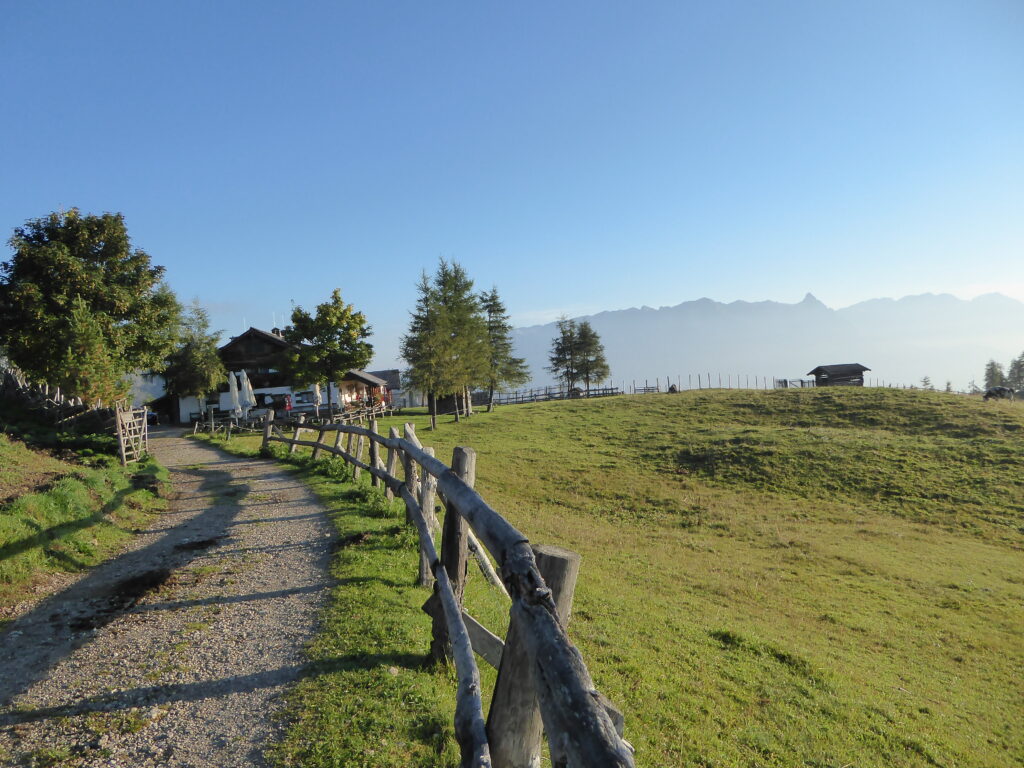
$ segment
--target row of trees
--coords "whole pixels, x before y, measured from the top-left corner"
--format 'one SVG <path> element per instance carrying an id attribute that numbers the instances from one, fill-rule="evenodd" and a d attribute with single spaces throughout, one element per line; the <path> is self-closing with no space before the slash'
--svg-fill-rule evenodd
<path id="1" fill-rule="evenodd" d="M 1018 357 L 1010 361 L 1006 369 L 995 360 L 989 360 L 985 367 L 984 380 L 986 389 L 998 386 L 1005 386 L 1017 390 L 1024 389 L 1024 351 Z"/>
<path id="2" fill-rule="evenodd" d="M 572 390 L 581 381 L 589 394 L 591 384 L 599 383 L 610 375 L 610 370 L 600 338 L 587 320 L 579 321 L 563 317 L 557 321 L 558 336 L 553 340 L 547 370 L 564 381 L 568 390 Z"/>
<path id="3" fill-rule="evenodd" d="M 128 395 L 134 373 L 162 374 L 169 394 L 181 397 L 208 395 L 226 381 L 227 373 L 217 352 L 218 332 L 211 332 L 208 314 L 196 301 L 184 308 L 164 281 L 164 267 L 153 265 L 148 254 L 132 246 L 121 214 L 83 215 L 77 208 L 30 221 L 16 229 L 9 243 L 14 250 L 13 258 L 0 264 L 0 353 L 33 380 L 59 386 L 89 402 L 113 402 Z M 298 385 L 337 381 L 350 369 L 366 367 L 373 354 L 367 339 L 371 332 L 363 314 L 344 302 L 336 289 L 328 302 L 317 306 L 314 314 L 295 306 L 285 335 L 293 350 L 280 364 Z"/>
<path id="4" fill-rule="evenodd" d="M 132 375 L 144 371 L 163 375 L 170 395 L 202 397 L 218 389 L 228 376 L 216 350 L 219 333 L 211 331 L 207 312 L 196 302 L 184 308 L 164 281 L 164 267 L 153 265 L 148 254 L 132 246 L 121 214 L 84 215 L 73 209 L 26 222 L 9 241 L 15 255 L 0 265 L 0 352 L 32 379 L 59 386 L 90 401 L 112 402 L 129 394 Z M 521 385 L 530 378 L 525 361 L 513 354 L 510 319 L 496 287 L 477 294 L 467 273 L 459 264 L 441 259 L 433 278 L 424 273 L 418 286 L 419 296 L 400 350 L 408 366 L 406 384 L 427 393 L 434 426 L 438 397 L 454 397 L 456 419 L 471 412 L 471 389 L 486 388 L 490 411 L 496 389 Z M 312 313 L 296 306 L 284 334 L 292 349 L 280 366 L 298 386 L 339 381 L 349 369 L 366 367 L 372 358 L 371 330 L 363 314 L 344 302 L 338 289 Z M 587 388 L 609 376 L 609 370 L 600 340 L 588 322 L 561 318 L 547 368 L 571 389 L 581 382 Z"/>
<path id="5" fill-rule="evenodd" d="M 524 360 L 513 355 L 509 317 L 496 287 L 481 293 L 473 292 L 474 283 L 460 264 L 441 259 L 433 278 L 423 272 L 418 287 L 418 298 L 406 333 L 401 342 L 401 356 L 409 366 L 405 373 L 406 385 L 427 393 L 432 427 L 436 427 L 438 398 L 452 396 L 456 420 L 472 411 L 470 392 L 474 387 L 488 390 L 488 410 L 492 409 L 494 390 L 507 386 L 517 386 L 529 380 L 529 373 Z"/>

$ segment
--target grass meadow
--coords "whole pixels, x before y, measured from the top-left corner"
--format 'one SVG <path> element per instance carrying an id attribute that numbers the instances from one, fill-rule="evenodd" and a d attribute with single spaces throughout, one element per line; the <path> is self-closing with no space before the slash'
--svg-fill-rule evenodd
<path id="1" fill-rule="evenodd" d="M 447 461 L 455 444 L 477 449 L 477 490 L 535 543 L 559 544 L 584 555 L 570 630 L 597 684 L 626 714 L 626 737 L 636 747 L 639 766 L 803 766 L 816 768 L 1024 765 L 1024 428 L 1024 405 L 930 392 L 850 388 L 776 391 L 705 391 L 512 406 L 428 431 L 426 415 L 399 416 L 382 427 L 412 420 L 421 439 Z M 335 564 L 339 587 L 313 654 L 325 673 L 305 681 L 293 699 L 294 725 L 277 753 L 282 765 L 457 765 L 451 722 L 453 684 L 448 672 L 424 666 L 430 622 L 418 609 L 427 592 L 415 587 L 415 542 L 395 510 L 388 511 L 367 491 L 316 475 L 342 533 L 372 530 L 376 545 L 341 548 Z M 504 608 L 475 572 L 468 604 L 493 628 L 503 620 Z M 232 451 L 252 451 L 259 438 L 232 439 Z"/>

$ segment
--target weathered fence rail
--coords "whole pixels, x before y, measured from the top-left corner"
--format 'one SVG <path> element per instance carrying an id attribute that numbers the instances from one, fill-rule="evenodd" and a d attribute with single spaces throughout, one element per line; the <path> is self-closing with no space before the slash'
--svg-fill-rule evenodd
<path id="1" fill-rule="evenodd" d="M 314 458 L 324 453 L 344 458 L 358 472 L 370 473 L 374 485 L 385 485 L 389 497 L 398 496 L 405 502 L 407 520 L 418 530 L 421 555 L 420 583 L 435 589 L 423 608 L 433 619 L 432 653 L 453 660 L 457 674 L 457 701 L 454 724 L 464 767 L 522 768 L 540 766 L 541 724 L 546 732 L 552 764 L 564 768 L 633 767 L 632 748 L 622 738 L 622 716 L 595 688 L 581 655 L 565 632 L 579 557 L 559 549 L 535 547 L 474 490 L 475 452 L 456 447 L 450 468 L 419 442 L 412 424 L 406 424 L 403 437 L 394 427 L 387 438 L 378 433 L 375 419 L 366 427 L 347 424 L 305 424 L 276 421 L 271 410 L 264 421 L 263 445 L 281 441 L 293 451 L 300 446 L 312 447 Z M 498 584 L 511 601 L 509 630 L 504 642 L 463 610 L 462 597 L 470 552 L 476 557 L 489 581 Z M 482 712 L 481 683 L 474 652 L 500 670 L 487 719 Z M 443 502 L 446 510 L 443 526 L 434 517 L 434 498 Z M 500 580 L 483 549 L 496 560 Z M 439 552 L 433 538 L 440 528 L 441 547 Z M 315 439 L 304 439 L 303 432 L 316 432 Z M 295 429 L 289 437 L 282 428 Z"/>

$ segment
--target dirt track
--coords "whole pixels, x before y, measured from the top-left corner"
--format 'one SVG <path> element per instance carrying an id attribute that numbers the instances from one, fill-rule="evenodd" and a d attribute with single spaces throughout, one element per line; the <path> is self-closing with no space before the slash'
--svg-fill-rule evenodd
<path id="1" fill-rule="evenodd" d="M 82 576 L 60 592 L 33 606 L 0 635 L 0 765 L 27 765 L 48 752 L 68 759 L 60 765 L 117 766 L 261 766 L 264 745 L 276 735 L 273 714 L 281 708 L 281 693 L 306 671 L 302 649 L 314 633 L 317 613 L 329 589 L 327 567 L 332 536 L 322 508 L 306 488 L 272 462 L 228 457 L 201 443 L 179 437 L 181 430 L 161 429 L 151 435 L 151 451 L 171 472 L 175 496 L 170 509 L 133 540 L 130 550 Z"/>

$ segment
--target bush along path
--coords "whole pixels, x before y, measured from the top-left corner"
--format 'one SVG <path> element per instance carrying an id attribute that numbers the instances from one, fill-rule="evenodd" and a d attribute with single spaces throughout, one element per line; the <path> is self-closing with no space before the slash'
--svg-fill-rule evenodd
<path id="1" fill-rule="evenodd" d="M 263 747 L 279 735 L 276 717 L 284 690 L 307 673 L 303 653 L 330 588 L 327 572 L 332 536 L 323 509 L 306 487 L 272 461 L 227 456 L 206 445 L 179 437 L 180 431 L 164 429 L 151 434 L 150 451 L 170 470 L 174 497 L 170 507 L 123 554 L 108 561 L 6 625 L 0 637 L 0 765 L 133 766 L 265 766 Z"/>

